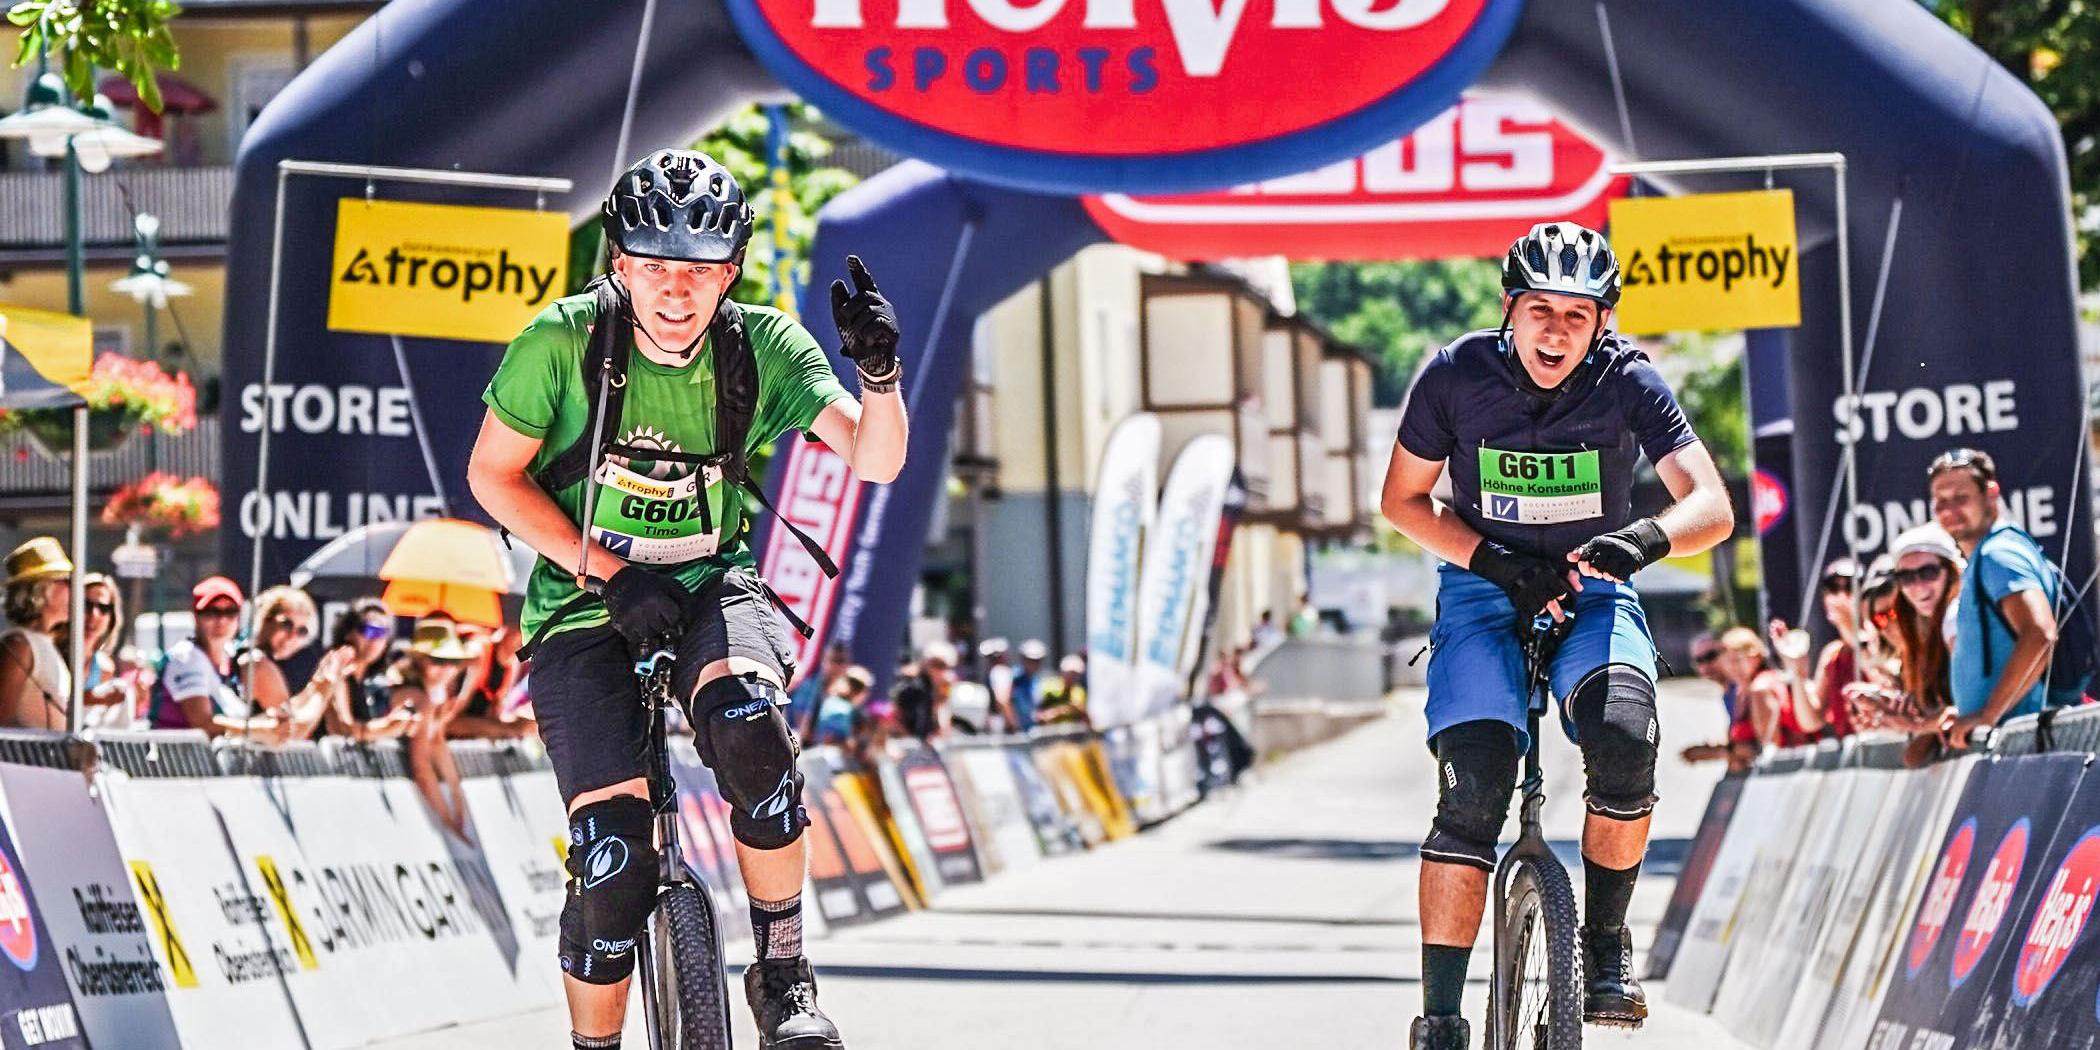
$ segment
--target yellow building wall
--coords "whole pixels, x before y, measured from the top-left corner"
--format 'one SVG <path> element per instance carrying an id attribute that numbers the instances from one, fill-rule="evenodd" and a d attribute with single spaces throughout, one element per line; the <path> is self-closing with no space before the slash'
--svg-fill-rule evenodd
<path id="1" fill-rule="evenodd" d="M 215 375 L 220 370 L 225 288 L 224 268 L 217 263 L 185 264 L 178 261 L 171 264 L 173 278 L 192 285 L 195 294 L 170 301 L 170 309 L 160 312 L 158 337 L 163 345 L 188 335 L 190 351 L 202 372 Z M 84 287 L 88 317 L 97 328 L 126 328 L 133 356 L 144 356 L 143 308 L 126 294 L 110 290 L 110 284 L 130 272 L 128 264 L 90 267 Z M 38 268 L 0 272 L 0 303 L 63 312 L 67 309 L 66 278 L 63 269 Z"/>

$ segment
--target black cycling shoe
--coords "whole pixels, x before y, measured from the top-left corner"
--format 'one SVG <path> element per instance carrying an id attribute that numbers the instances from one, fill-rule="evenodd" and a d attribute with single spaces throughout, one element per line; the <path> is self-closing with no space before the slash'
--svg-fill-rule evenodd
<path id="1" fill-rule="evenodd" d="M 1585 926 L 1580 932 L 1585 976 L 1584 1021 L 1590 1024 L 1639 1029 L 1648 1013 L 1645 995 L 1633 971 L 1632 937 L 1629 928 L 1621 926 L 1614 931 L 1595 931 Z"/>
<path id="2" fill-rule="evenodd" d="M 1410 1050 L 1470 1050 L 1470 1025 L 1463 1017 L 1453 1016 L 1418 1017 L 1413 1021 L 1410 1031 Z"/>
<path id="3" fill-rule="evenodd" d="M 757 1023 L 762 1050 L 843 1050 L 844 1045 L 837 1029 L 816 1005 L 816 986 L 812 966 L 806 957 L 799 956 L 792 959 L 771 959 L 752 963 L 745 972 L 747 999 Z"/>

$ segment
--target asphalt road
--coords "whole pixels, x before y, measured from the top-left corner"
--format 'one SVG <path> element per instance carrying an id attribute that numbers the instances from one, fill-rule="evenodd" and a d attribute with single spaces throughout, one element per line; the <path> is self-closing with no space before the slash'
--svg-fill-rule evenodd
<path id="1" fill-rule="evenodd" d="M 1047 861 L 939 896 L 933 909 L 812 941 L 823 1003 L 855 1050 L 939 1050 L 994 1047 L 1154 1050 L 1163 1044 L 1215 1048 L 1397 1048 L 1420 1004 L 1415 850 L 1428 825 L 1435 798 L 1416 691 L 1393 702 L 1391 715 L 1339 739 L 1266 765 L 1240 787 L 1144 834 L 1083 855 Z M 1718 769 L 1684 767 L 1666 754 L 1652 856 L 1632 913 L 1645 949 Z M 381 1044 L 394 1049 L 566 1047 L 566 1017 L 553 1010 Z M 1587 1046 L 1741 1048 L 1708 1018 L 1671 1008 L 1651 986 L 1654 1017 L 1639 1034 L 1590 1028 Z M 1580 754 L 1549 729 L 1547 833 L 1572 851 L 1581 816 Z M 1720 733 L 1718 694 L 1702 683 L 1671 683 L 1662 698 L 1666 751 Z M 1475 957 L 1467 1011 L 1476 1018 L 1485 1007 L 1485 947 Z M 739 1046 L 757 1046 L 741 1006 Z M 625 1045 L 646 1047 L 640 1028 L 630 1025 Z"/>

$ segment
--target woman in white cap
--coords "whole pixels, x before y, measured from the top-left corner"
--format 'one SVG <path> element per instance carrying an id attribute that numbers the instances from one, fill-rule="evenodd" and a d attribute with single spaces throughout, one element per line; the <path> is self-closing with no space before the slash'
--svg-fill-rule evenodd
<path id="1" fill-rule="evenodd" d="M 55 632 L 68 618 L 70 578 L 75 568 L 55 538 L 36 537 L 18 546 L 7 556 L 4 610 L 8 626 L 0 635 L 0 725 L 61 730 L 67 729 L 71 678 L 67 663 L 57 645 Z"/>
<path id="2" fill-rule="evenodd" d="M 458 771 L 446 742 L 446 725 L 461 707 L 460 677 L 467 663 L 477 655 L 464 641 L 451 619 L 430 616 L 415 623 L 406 654 L 393 670 L 394 685 L 391 696 L 396 709 L 406 708 L 416 713 L 408 739 L 410 773 L 434 815 L 447 828 L 463 839 L 467 837 L 465 804 Z"/>

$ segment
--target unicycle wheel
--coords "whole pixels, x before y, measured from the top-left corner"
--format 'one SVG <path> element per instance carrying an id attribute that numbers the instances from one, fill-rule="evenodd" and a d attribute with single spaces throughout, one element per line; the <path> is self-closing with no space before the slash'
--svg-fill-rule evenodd
<path id="1" fill-rule="evenodd" d="M 657 902 L 669 932 L 669 971 L 662 983 L 675 992 L 675 1014 L 680 1050 L 729 1050 L 732 1046 L 728 996 L 716 913 L 699 888 L 690 883 L 680 883 L 665 890 Z"/>
<path id="2" fill-rule="evenodd" d="M 1498 944 L 1497 1012 L 1494 1050 L 1580 1050 L 1582 1025 L 1582 990 L 1578 959 L 1576 906 L 1568 874 L 1557 862 L 1520 861 L 1511 873 Z"/>

